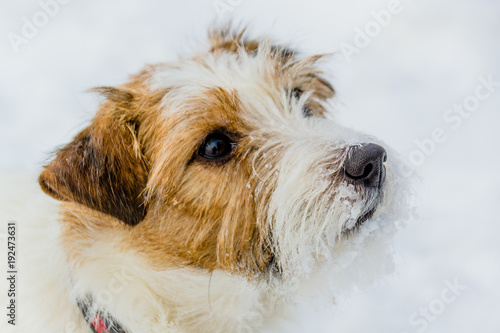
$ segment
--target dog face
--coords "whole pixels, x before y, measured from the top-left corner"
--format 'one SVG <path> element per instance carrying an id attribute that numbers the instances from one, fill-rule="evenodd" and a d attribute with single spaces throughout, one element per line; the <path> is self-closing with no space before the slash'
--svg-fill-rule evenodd
<path id="1" fill-rule="evenodd" d="M 159 270 L 190 266 L 209 271 L 219 269 L 256 279 L 278 276 L 283 279 L 310 270 L 313 262 L 330 256 L 335 241 L 353 231 L 387 201 L 386 189 L 391 179 L 385 176 L 385 150 L 367 137 L 341 127 L 331 120 L 329 100 L 334 94 L 333 88 L 324 78 L 318 66 L 322 56 L 301 57 L 295 52 L 267 41 L 247 40 L 240 34 L 223 31 L 211 35 L 212 48 L 209 52 L 175 63 L 150 66 L 122 86 L 95 89 L 107 97 L 92 122 L 46 166 L 39 179 L 42 189 L 48 194 L 62 201 L 63 240 L 70 256 L 76 257 L 103 235 L 121 234 L 124 238 L 122 251 L 131 249 L 145 256 L 152 268 Z"/>

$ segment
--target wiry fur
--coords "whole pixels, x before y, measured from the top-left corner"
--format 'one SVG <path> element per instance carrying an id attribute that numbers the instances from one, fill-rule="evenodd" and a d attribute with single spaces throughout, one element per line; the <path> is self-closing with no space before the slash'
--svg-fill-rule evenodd
<path id="1" fill-rule="evenodd" d="M 58 260 L 67 270 L 67 279 L 52 296 L 56 299 L 65 293 L 68 304 L 68 320 L 82 324 L 72 301 L 92 295 L 95 301 L 90 315 L 97 311 L 111 314 L 129 332 L 232 332 L 255 329 L 272 310 L 275 300 L 291 292 L 293 281 L 306 277 L 318 262 L 335 256 L 335 246 L 364 221 L 390 202 L 394 178 L 388 177 L 385 185 L 379 189 L 367 188 L 346 179 L 343 167 L 352 149 L 374 139 L 341 127 L 331 120 L 329 100 L 335 94 L 319 67 L 321 56 L 300 57 L 297 52 L 265 40 L 250 40 L 241 32 L 225 30 L 211 33 L 209 51 L 174 63 L 148 66 L 123 86 L 97 88 L 106 97 L 91 124 L 62 149 L 42 173 L 39 180 L 43 191 L 61 201 L 56 248 L 65 255 Z M 196 156 L 199 145 L 212 131 L 222 131 L 237 143 L 230 156 L 223 161 L 209 162 Z M 386 166 L 391 176 L 391 161 Z"/>

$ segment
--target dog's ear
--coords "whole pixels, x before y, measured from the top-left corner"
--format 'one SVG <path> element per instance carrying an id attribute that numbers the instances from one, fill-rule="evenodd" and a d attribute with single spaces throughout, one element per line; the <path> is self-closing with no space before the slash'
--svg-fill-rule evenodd
<path id="1" fill-rule="evenodd" d="M 133 94 L 116 88 L 105 88 L 100 91 L 108 96 L 108 100 L 104 103 L 91 124 L 76 136 L 74 140 L 59 150 L 53 161 L 45 167 L 39 178 L 39 183 L 44 192 L 58 200 L 75 202 L 115 217 L 129 225 L 137 225 L 145 216 L 147 207 L 144 201 L 144 193 L 148 174 L 146 162 L 141 151 L 138 135 L 140 124 L 139 120 L 127 112 L 134 98 Z"/>

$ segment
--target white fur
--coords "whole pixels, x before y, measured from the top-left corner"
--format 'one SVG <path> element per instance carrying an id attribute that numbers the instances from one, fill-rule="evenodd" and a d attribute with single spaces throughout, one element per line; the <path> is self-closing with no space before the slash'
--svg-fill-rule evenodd
<path id="1" fill-rule="evenodd" d="M 152 270 L 145 265 L 146 260 L 136 253 L 123 253 L 117 254 L 115 249 L 119 246 L 120 238 L 115 235 L 103 235 L 109 242 L 98 243 L 89 251 L 97 256 L 89 259 L 93 263 L 74 271 L 73 291 L 76 297 L 82 298 L 90 291 L 96 299 L 96 310 L 105 310 L 110 313 L 131 332 L 218 332 L 235 331 L 251 327 L 256 321 L 261 320 L 264 296 L 258 287 L 248 283 L 244 278 L 232 276 L 220 271 L 210 274 L 200 270 L 176 268 L 159 272 Z"/>

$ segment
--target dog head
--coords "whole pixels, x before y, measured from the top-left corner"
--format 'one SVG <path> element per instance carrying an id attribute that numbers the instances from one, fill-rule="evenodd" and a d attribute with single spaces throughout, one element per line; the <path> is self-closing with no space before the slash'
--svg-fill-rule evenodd
<path id="1" fill-rule="evenodd" d="M 333 255 L 332 248 L 336 241 L 353 232 L 387 203 L 392 179 L 386 150 L 369 137 L 341 127 L 332 120 L 329 101 L 335 93 L 320 68 L 322 56 L 301 57 L 297 52 L 265 40 L 250 40 L 229 30 L 212 33 L 210 51 L 178 62 L 149 66 L 123 86 L 95 88 L 106 98 L 90 125 L 59 151 L 53 161 L 45 167 L 39 178 L 40 185 L 46 193 L 63 202 L 64 240 L 69 253 L 80 253 L 98 237 L 115 233 L 126 235 L 124 247 L 133 249 L 145 255 L 152 268 L 160 270 L 175 267 L 194 267 L 208 271 L 219 269 L 253 279 L 261 279 L 276 276 L 285 279 L 308 271 L 313 262 Z"/>

